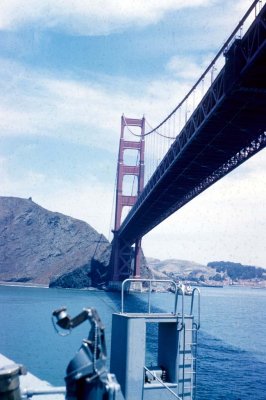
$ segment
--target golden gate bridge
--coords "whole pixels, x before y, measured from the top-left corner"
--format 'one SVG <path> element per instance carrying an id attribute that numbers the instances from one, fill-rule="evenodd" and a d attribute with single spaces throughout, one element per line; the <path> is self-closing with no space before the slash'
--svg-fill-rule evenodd
<path id="1" fill-rule="evenodd" d="M 140 277 L 140 253 L 142 237 L 181 207 L 261 150 L 266 146 L 266 2 L 257 0 L 251 5 L 235 29 L 204 72 L 175 109 L 153 129 L 145 118 L 137 119 L 121 116 L 121 133 L 117 168 L 114 237 L 112 244 L 112 270 L 110 278 L 110 287 L 118 287 L 120 282 L 132 275 L 136 277 Z M 136 153 L 135 165 L 126 161 L 126 155 L 130 152 Z M 127 177 L 133 178 L 131 192 L 125 191 Z M 129 208 L 131 208 L 123 220 L 124 210 Z M 146 131 L 147 124 L 151 129 Z"/>

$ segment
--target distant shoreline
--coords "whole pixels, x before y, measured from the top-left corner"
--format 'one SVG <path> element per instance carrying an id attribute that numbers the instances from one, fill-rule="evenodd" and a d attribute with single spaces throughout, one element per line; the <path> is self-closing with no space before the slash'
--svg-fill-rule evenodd
<path id="1" fill-rule="evenodd" d="M 211 284 L 209 285 L 205 283 L 201 284 L 195 284 L 192 282 L 189 283 L 191 286 L 203 288 L 213 288 L 236 287 L 246 287 L 256 289 L 265 289 L 266 291 L 266 285 L 265 281 L 261 282 L 244 282 L 244 284 L 243 281 L 239 283 L 229 284 L 226 282 L 222 285 L 217 285 Z M 0 286 L 16 287 L 20 287 L 41 288 L 50 289 L 49 285 L 41 284 L 37 283 L 23 282 L 15 282 L 0 281 Z M 69 290 L 69 289 L 85 291 L 101 291 L 101 289 L 92 287 L 80 288 L 65 288 L 57 287 L 57 289 L 65 289 Z"/>
<path id="2" fill-rule="evenodd" d="M 0 286 L 9 286 L 22 287 L 26 287 L 43 288 L 49 288 L 49 286 L 44 284 L 33 283 L 19 282 L 12 282 L 0 281 Z"/>
<path id="3" fill-rule="evenodd" d="M 55 289 L 73 290 L 86 291 L 100 291 L 100 289 L 92 287 L 80 288 L 74 288 L 54 287 L 49 287 L 49 285 L 41 284 L 37 283 L 23 282 L 12 282 L 0 281 L 0 286 L 15 287 L 23 287 L 36 288 Z"/>

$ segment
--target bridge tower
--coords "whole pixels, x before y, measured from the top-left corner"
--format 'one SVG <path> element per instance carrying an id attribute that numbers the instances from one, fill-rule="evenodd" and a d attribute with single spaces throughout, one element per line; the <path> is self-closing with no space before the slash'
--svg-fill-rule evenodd
<path id="1" fill-rule="evenodd" d="M 132 275 L 135 277 L 140 277 L 140 260 L 141 238 L 136 242 L 134 248 L 132 248 L 132 244 L 120 239 L 118 233 L 121 224 L 122 212 L 124 207 L 133 206 L 144 186 L 144 147 L 145 119 L 134 119 L 121 116 L 121 131 L 117 169 L 116 196 L 115 223 L 113 234 L 114 233 L 112 257 L 112 268 L 113 266 L 111 281 L 115 287 L 115 282 L 120 282 Z M 131 174 L 137 178 L 137 194 L 126 195 L 123 191 L 124 177 Z M 136 150 L 138 153 L 138 160 L 137 165 L 127 165 L 124 160 L 124 152 L 129 149 L 130 150 Z M 140 129 L 139 140 L 129 140 L 125 139 L 124 132 L 126 128 L 130 129 L 130 127 L 139 127 Z M 132 272 L 132 260 L 134 260 L 134 268 Z"/>

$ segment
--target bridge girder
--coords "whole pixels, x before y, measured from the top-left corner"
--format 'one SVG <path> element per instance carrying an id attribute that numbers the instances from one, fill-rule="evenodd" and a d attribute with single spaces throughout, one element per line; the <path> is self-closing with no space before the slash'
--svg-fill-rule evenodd
<path id="1" fill-rule="evenodd" d="M 131 243 L 140 238 L 165 219 L 185 204 L 266 146 L 265 132 L 266 128 L 266 9 L 265 5 L 261 12 L 242 39 L 237 39 L 226 53 L 226 61 L 225 65 L 173 144 L 140 195 L 136 203 L 122 224 L 117 233 L 119 238 Z"/>

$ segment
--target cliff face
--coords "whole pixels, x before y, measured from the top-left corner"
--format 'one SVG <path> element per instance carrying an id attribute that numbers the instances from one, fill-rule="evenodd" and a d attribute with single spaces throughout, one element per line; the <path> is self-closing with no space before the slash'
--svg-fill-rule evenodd
<path id="1" fill-rule="evenodd" d="M 105 237 L 99 234 L 87 223 L 58 213 L 49 211 L 39 206 L 30 199 L 25 199 L 10 197 L 0 197 L 0 281 L 32 282 L 67 287 L 86 287 L 92 285 L 96 286 L 104 283 L 107 277 L 111 246 Z"/>

